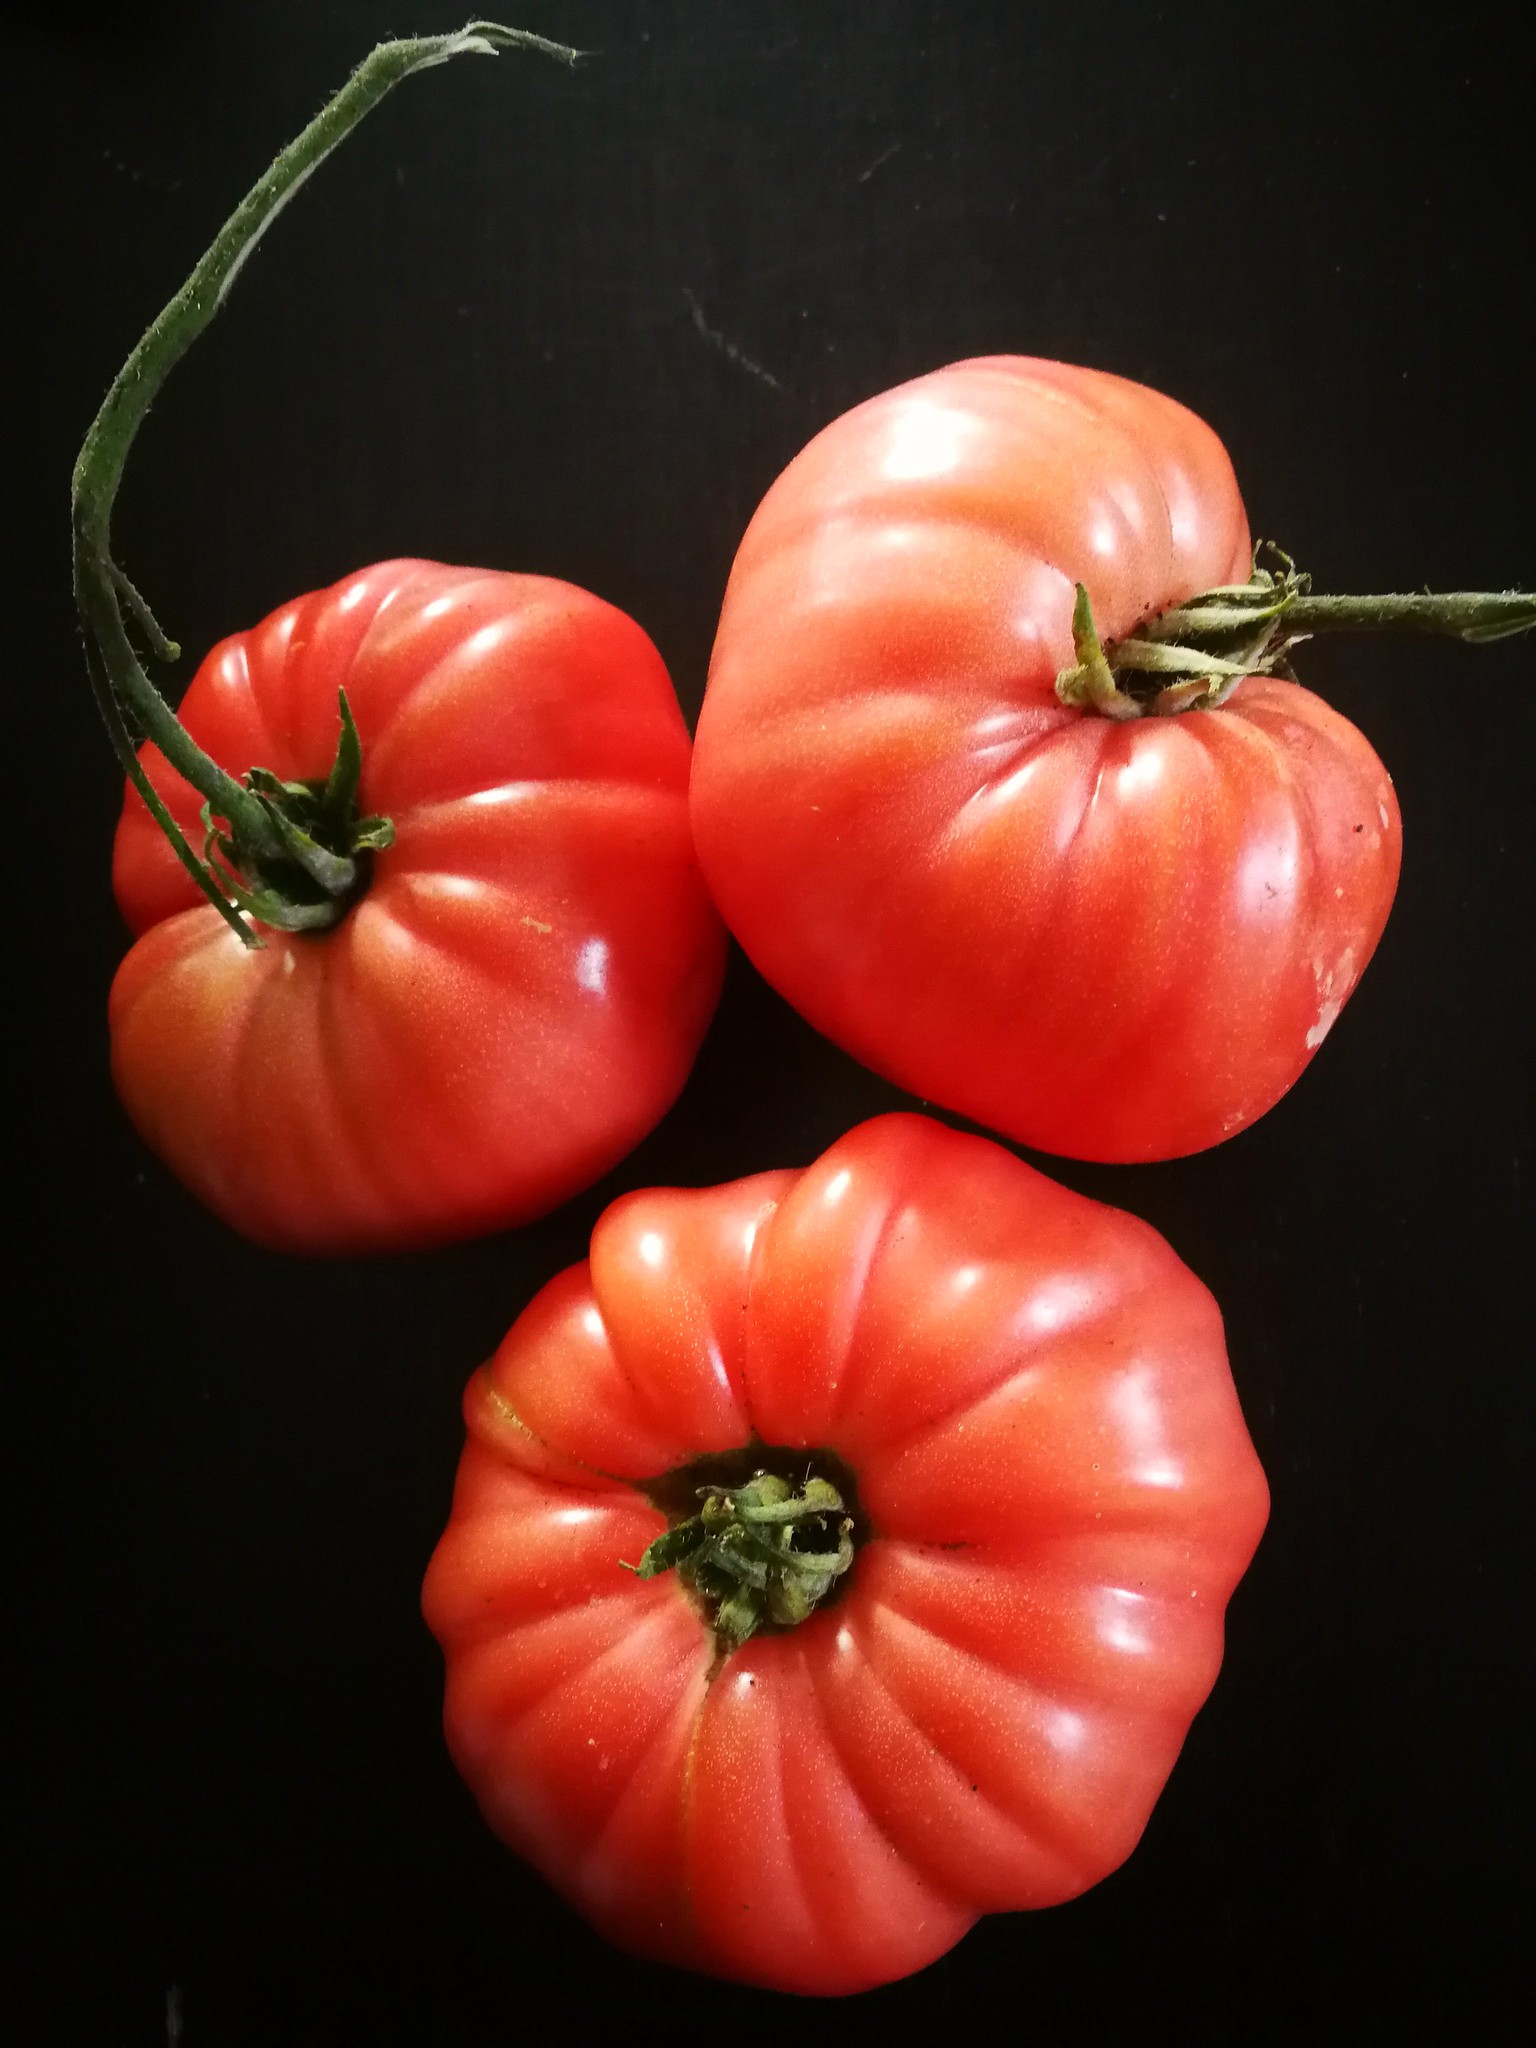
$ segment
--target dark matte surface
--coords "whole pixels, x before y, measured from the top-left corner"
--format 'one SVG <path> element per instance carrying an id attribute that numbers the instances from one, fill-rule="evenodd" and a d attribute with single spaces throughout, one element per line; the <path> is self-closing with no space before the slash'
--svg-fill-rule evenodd
<path id="1" fill-rule="evenodd" d="M 441 1749 L 438 1657 L 416 1614 L 417 1584 L 450 1497 L 462 1381 L 544 1277 L 580 1255 L 600 1207 L 623 1188 L 806 1161 L 852 1122 L 901 1099 L 802 1026 L 738 959 L 692 1085 L 666 1124 L 604 1185 L 525 1233 L 391 1263 L 297 1264 L 249 1249 L 194 1207 L 129 1134 L 105 1074 L 104 992 L 124 944 L 106 884 L 118 782 L 92 720 L 68 602 L 65 484 L 79 435 L 118 363 L 256 172 L 381 33 L 458 23 L 440 4 L 137 4 L 110 25 L 57 5 L 10 29 L 3 112 L 11 414 L 4 495 L 19 526 L 6 585 L 12 995 L 29 1033 L 8 1092 L 30 1142 L 16 1182 L 28 1317 L 8 1362 L 12 1743 L 27 1940 L 39 1999 L 8 1980 L 18 2039 L 61 2044 L 612 2041 L 636 2017 L 685 2042 L 798 2025 L 809 2039 L 913 2038 L 921 2027 L 1039 2041 L 1304 2042 L 1507 2038 L 1481 2014 L 1509 1965 L 1527 1864 L 1532 1411 L 1528 1263 L 1532 646 L 1308 648 L 1302 672 L 1368 731 L 1399 783 L 1408 851 L 1397 911 L 1361 991 L 1292 1099 L 1219 1152 L 1153 1169 L 1050 1168 L 1155 1222 L 1223 1302 L 1237 1382 L 1276 1496 L 1271 1531 L 1232 1609 L 1228 1664 L 1135 1858 L 1071 1908 L 986 1923 L 929 1973 L 847 2007 L 811 2009 L 634 1965 L 607 1950 L 484 1832 Z M 951 358 L 1007 348 L 1100 364 L 1162 386 L 1206 414 L 1230 445 L 1254 519 L 1336 588 L 1502 585 L 1533 576 L 1529 106 L 1510 6 L 1432 10 L 1388 44 L 1287 11 L 1206 6 L 549 0 L 520 19 L 601 53 L 576 79 L 528 60 L 462 64 L 411 83 L 286 215 L 149 425 L 120 508 L 120 554 L 190 651 L 370 559 L 402 551 L 558 574 L 602 591 L 651 630 L 695 712 L 725 571 L 750 508 L 802 441 L 851 401 Z"/>

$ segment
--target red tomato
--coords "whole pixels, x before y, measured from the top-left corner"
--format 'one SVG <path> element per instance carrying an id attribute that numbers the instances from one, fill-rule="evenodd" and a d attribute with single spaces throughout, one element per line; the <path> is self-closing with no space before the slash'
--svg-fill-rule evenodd
<path id="1" fill-rule="evenodd" d="M 687 1966 L 798 1992 L 849 1993 L 913 1971 L 947 1950 L 982 1912 L 1049 1905 L 1081 1893 L 1129 1855 L 1220 1665 L 1224 1607 L 1265 1525 L 1268 1494 L 1229 1378 L 1217 1305 L 1158 1235 L 1140 1221 L 1064 1190 L 991 1143 L 907 1114 L 864 1123 L 804 1172 L 772 1172 L 710 1190 L 632 1193 L 599 1219 L 589 1258 L 540 1292 L 466 1394 L 467 1443 L 449 1525 L 428 1571 L 423 1606 L 447 1658 L 446 1730 L 454 1757 L 493 1827 L 617 1943 Z M 731 1648 L 716 1641 L 707 1605 L 672 1572 L 644 1581 L 627 1570 L 709 1482 L 735 1488 L 763 1465 L 792 1481 L 829 1473 L 850 1488 L 855 1561 L 807 1621 Z"/>
<path id="2" fill-rule="evenodd" d="M 344 687 L 363 740 L 362 808 L 393 818 L 396 843 L 375 855 L 371 886 L 335 929 L 314 935 L 266 931 L 263 950 L 247 950 L 189 879 L 131 787 L 117 835 L 114 877 L 119 906 L 139 937 L 115 979 L 110 1008 L 114 1080 L 144 1139 L 203 1200 L 248 1236 L 278 1247 L 334 1252 L 423 1244 L 528 1220 L 586 1186 L 633 1147 L 679 1093 L 718 997 L 725 941 L 696 869 L 685 806 L 690 744 L 666 671 L 647 635 L 623 613 L 579 589 L 551 580 L 397 560 L 293 602 L 210 652 L 188 690 L 181 714 L 194 739 L 234 774 L 261 765 L 288 781 L 326 776 L 337 747 L 339 689 Z M 151 746 L 144 764 L 184 831 L 200 845 L 199 799 Z"/>
<path id="3" fill-rule="evenodd" d="M 1250 534 L 1227 454 L 1205 424 L 1166 397 L 1106 374 L 1014 357 L 963 362 L 868 401 L 819 434 L 775 483 L 747 530 L 729 584 L 696 742 L 692 804 L 699 857 L 725 919 L 764 975 L 821 1031 L 902 1086 L 1037 1147 L 1077 1157 L 1129 1162 L 1204 1149 L 1258 1117 L 1292 1085 L 1337 1017 L 1380 938 L 1399 876 L 1401 822 L 1388 775 L 1361 733 L 1309 692 L 1279 679 L 1248 678 L 1220 708 L 1117 723 L 1059 702 L 1053 681 L 1073 660 L 1073 583 L 1084 583 L 1106 642 L 1206 588 L 1247 578 Z"/>

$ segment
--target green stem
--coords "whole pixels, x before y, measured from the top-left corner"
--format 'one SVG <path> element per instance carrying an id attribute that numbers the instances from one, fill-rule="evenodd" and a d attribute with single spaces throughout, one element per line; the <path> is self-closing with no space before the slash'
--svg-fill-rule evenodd
<path id="1" fill-rule="evenodd" d="M 1310 579 L 1280 549 L 1261 543 L 1249 582 L 1210 589 L 1141 623 L 1131 636 L 1101 646 L 1086 589 L 1078 585 L 1073 622 L 1076 661 L 1058 674 L 1057 695 L 1072 707 L 1117 719 L 1217 708 L 1244 676 L 1270 674 L 1283 667 L 1291 647 L 1321 632 L 1411 631 L 1444 635 L 1480 645 L 1536 628 L 1536 595 L 1523 591 L 1336 596 L 1312 594 Z"/>
<path id="2" fill-rule="evenodd" d="M 1283 610 L 1284 623 L 1292 636 L 1341 631 L 1407 631 L 1452 636 L 1478 645 L 1518 634 L 1536 627 L 1536 597 L 1518 590 L 1495 593 L 1423 593 L 1352 596 L 1307 595 L 1294 598 Z"/>
<path id="3" fill-rule="evenodd" d="M 87 434 L 74 470 L 72 495 L 74 583 L 93 687 L 117 756 L 192 877 L 247 944 L 260 943 L 210 865 L 195 852 L 147 781 L 124 715 L 124 706 L 176 769 L 226 824 L 243 860 L 281 864 L 290 852 L 269 804 L 218 765 L 192 740 L 142 666 L 127 634 L 123 606 L 136 621 L 156 659 L 174 658 L 173 646 L 110 552 L 110 523 L 126 460 L 143 418 L 177 362 L 217 314 L 242 266 L 269 225 L 310 174 L 393 88 L 416 72 L 467 54 L 494 55 L 505 49 L 528 49 L 574 65 L 579 53 L 542 37 L 474 20 L 458 33 L 385 42 L 376 47 L 310 124 L 278 157 L 232 214 L 179 291 L 148 329 L 124 365 Z"/>

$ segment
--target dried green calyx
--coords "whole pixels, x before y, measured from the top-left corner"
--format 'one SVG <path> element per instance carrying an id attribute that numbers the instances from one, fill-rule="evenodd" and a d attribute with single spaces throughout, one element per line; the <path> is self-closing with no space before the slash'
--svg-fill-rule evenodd
<path id="1" fill-rule="evenodd" d="M 633 1570 L 645 1580 L 675 1569 L 703 1603 L 723 1654 L 741 1645 L 763 1626 L 792 1627 L 805 1620 L 854 1561 L 853 1522 L 839 1490 L 827 1479 L 808 1475 L 798 1487 L 771 1471 L 759 1470 L 737 1488 L 712 1485 L 697 1488 L 702 1510 L 653 1540 Z"/>
<path id="2" fill-rule="evenodd" d="M 220 822 L 210 801 L 201 808 L 204 830 L 203 860 L 232 904 L 276 929 L 319 931 L 337 924 L 366 887 L 371 855 L 393 844 L 394 826 L 388 817 L 359 815 L 358 797 L 363 753 L 345 690 L 339 692 L 340 732 L 336 756 L 327 778 L 310 781 L 283 781 L 264 768 L 254 766 L 242 780 L 263 827 L 262 836 L 253 836 L 239 818 Z"/>
<path id="3" fill-rule="evenodd" d="M 1110 643 L 1100 641 L 1087 588 L 1078 583 L 1072 622 L 1075 660 L 1056 676 L 1056 694 L 1069 707 L 1118 721 L 1218 708 L 1245 676 L 1289 675 L 1289 650 L 1318 633 L 1404 631 L 1445 635 L 1479 645 L 1536 628 L 1536 595 L 1526 591 L 1386 594 L 1356 597 L 1315 594 L 1311 579 L 1276 545 L 1259 543 L 1247 582 L 1210 588 L 1143 621 L 1132 635 Z"/>

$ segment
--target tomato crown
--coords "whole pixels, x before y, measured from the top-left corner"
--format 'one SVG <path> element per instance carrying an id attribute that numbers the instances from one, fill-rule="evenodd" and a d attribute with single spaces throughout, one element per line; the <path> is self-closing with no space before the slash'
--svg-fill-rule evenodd
<path id="1" fill-rule="evenodd" d="M 203 858 L 233 904 L 277 930 L 322 930 L 337 923 L 368 886 L 372 854 L 394 843 L 392 820 L 382 816 L 360 816 L 357 795 L 362 763 L 361 744 L 344 689 L 338 692 L 341 730 L 335 759 L 327 778 L 285 782 L 265 768 L 252 767 L 243 779 L 270 829 L 270 840 L 253 843 L 237 818 L 225 832 L 218 829 L 211 800 L 202 806 Z M 227 861 L 241 872 L 237 877 L 223 863 Z"/>
<path id="2" fill-rule="evenodd" d="M 672 1526 L 648 1546 L 637 1565 L 625 1565 L 645 1580 L 674 1569 L 700 1603 L 716 1635 L 717 1664 L 760 1630 L 795 1628 L 841 1588 L 854 1562 L 859 1515 L 853 1476 L 834 1454 L 757 1446 L 720 1458 L 702 1459 L 647 1488 L 655 1503 L 673 1516 Z"/>
<path id="3" fill-rule="evenodd" d="M 1321 631 L 1406 630 L 1451 635 L 1479 645 L 1536 627 L 1536 598 L 1525 592 L 1337 596 L 1312 594 L 1312 579 L 1273 543 L 1259 543 L 1247 582 L 1210 588 L 1142 622 L 1136 633 L 1106 645 L 1099 640 L 1088 589 L 1078 582 L 1072 622 L 1075 662 L 1057 675 L 1056 693 L 1067 706 L 1120 721 L 1218 707 L 1246 675 L 1289 674 L 1289 649 Z"/>

